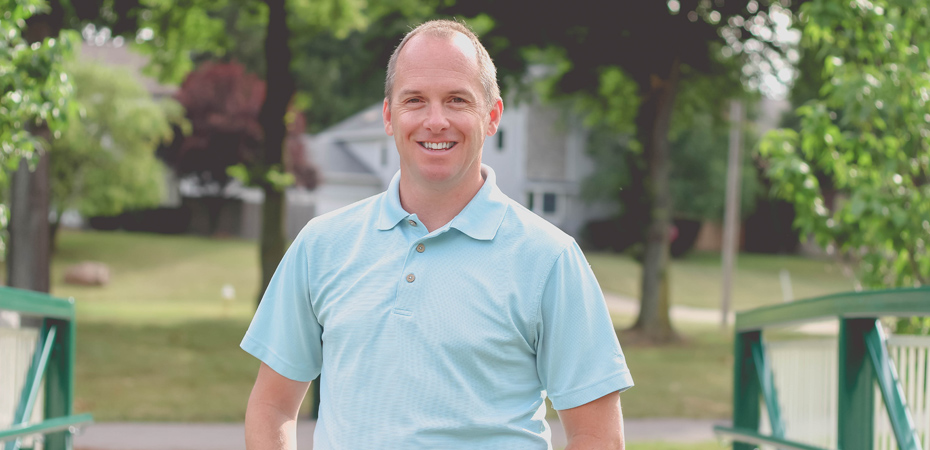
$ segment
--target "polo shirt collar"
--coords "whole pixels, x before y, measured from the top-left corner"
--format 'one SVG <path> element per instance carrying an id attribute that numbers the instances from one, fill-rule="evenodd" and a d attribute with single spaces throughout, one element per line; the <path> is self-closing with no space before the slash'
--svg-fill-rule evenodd
<path id="1" fill-rule="evenodd" d="M 508 207 L 507 198 L 496 185 L 496 174 L 489 166 L 482 164 L 481 171 L 485 181 L 480 189 L 460 213 L 452 220 L 448 226 L 456 229 L 476 240 L 489 240 L 493 239 L 503 220 Z M 378 222 L 378 230 L 389 230 L 411 215 L 401 205 L 399 195 L 400 170 L 394 176 L 382 199 Z"/>

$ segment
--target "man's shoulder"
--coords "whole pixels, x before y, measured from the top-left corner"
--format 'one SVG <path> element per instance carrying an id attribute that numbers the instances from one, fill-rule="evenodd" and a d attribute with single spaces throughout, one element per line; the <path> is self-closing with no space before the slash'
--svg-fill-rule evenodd
<path id="1" fill-rule="evenodd" d="M 385 195 L 383 192 L 372 196 L 315 217 L 308 222 L 300 233 L 303 236 L 313 236 L 328 235 L 335 232 L 340 233 L 352 230 L 356 230 L 367 225 L 374 226 L 379 213 L 380 200 Z"/>
<path id="2" fill-rule="evenodd" d="M 552 252 L 560 253 L 574 242 L 574 238 L 550 222 L 531 211 L 516 201 L 508 198 L 510 206 L 499 231 L 505 239 L 524 243 L 522 244 L 549 248 Z"/>

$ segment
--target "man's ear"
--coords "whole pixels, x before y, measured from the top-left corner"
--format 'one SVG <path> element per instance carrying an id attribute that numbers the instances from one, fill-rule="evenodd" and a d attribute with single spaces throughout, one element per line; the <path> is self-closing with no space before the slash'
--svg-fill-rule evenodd
<path id="1" fill-rule="evenodd" d="M 383 104 L 383 109 L 382 113 L 385 130 L 386 134 L 393 137 L 393 130 L 391 122 L 391 114 L 389 102 L 387 98 L 385 98 Z"/>
<path id="2" fill-rule="evenodd" d="M 503 109 L 502 99 L 498 98 L 491 110 L 489 114 L 489 126 L 487 132 L 487 136 L 491 136 L 495 134 L 499 126 L 501 120 Z"/>

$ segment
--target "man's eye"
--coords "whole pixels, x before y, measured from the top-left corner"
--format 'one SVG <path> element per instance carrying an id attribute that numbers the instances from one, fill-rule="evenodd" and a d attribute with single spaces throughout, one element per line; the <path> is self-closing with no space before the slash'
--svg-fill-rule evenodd
<path id="1" fill-rule="evenodd" d="M 422 101 L 418 98 L 411 98 L 406 101 L 406 103 L 419 103 Z"/>
<path id="2" fill-rule="evenodd" d="M 457 103 L 464 103 L 465 101 L 463 98 L 459 97 L 453 97 L 451 100 L 452 102 Z"/>

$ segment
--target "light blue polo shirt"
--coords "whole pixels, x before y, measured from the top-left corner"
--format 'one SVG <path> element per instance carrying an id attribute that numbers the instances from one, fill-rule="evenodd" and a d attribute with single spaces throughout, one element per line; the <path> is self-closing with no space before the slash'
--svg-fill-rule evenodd
<path id="1" fill-rule="evenodd" d="M 543 397 L 549 396 L 555 409 L 572 408 L 633 385 L 598 284 L 574 239 L 507 197 L 496 187 L 494 171 L 483 165 L 484 185 L 457 217 L 430 234 L 415 215 L 405 212 L 399 200 L 399 173 L 386 192 L 311 220 L 287 250 L 240 346 L 285 377 L 308 382 L 322 372 L 320 417 L 314 433 L 314 449 L 551 449 Z"/>

